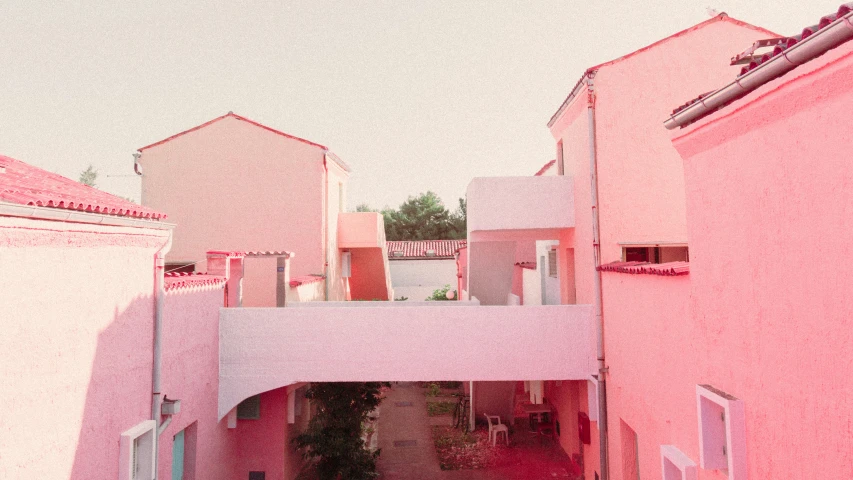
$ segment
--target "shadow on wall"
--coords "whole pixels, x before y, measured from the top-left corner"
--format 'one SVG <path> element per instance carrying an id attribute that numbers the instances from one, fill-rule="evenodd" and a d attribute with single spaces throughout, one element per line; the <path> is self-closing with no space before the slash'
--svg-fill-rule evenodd
<path id="1" fill-rule="evenodd" d="M 115 310 L 113 322 L 98 334 L 97 345 L 93 361 L 90 365 L 81 360 L 79 365 L 72 365 L 72 369 L 89 369 L 91 373 L 86 395 L 76 452 L 70 479 L 118 478 L 119 456 L 119 443 L 121 433 L 150 418 L 153 329 L 153 299 L 148 296 L 135 298 L 124 311 Z M 65 412 L 73 423 L 76 412 Z"/>
<path id="2" fill-rule="evenodd" d="M 293 434 L 287 423 L 287 387 L 262 393 L 259 420 L 238 420 L 237 429 L 227 429 L 227 421 L 216 422 L 216 402 L 204 402 L 205 397 L 216 398 L 218 371 L 207 369 L 200 372 L 184 371 L 198 368 L 199 362 L 218 362 L 218 346 L 194 351 L 192 355 L 211 355 L 216 358 L 202 361 L 186 357 L 179 345 L 184 339 L 174 339 L 174 322 L 217 322 L 213 337 L 218 337 L 218 318 L 181 318 L 182 305 L 173 296 L 167 296 L 163 344 L 163 394 L 182 400 L 181 412 L 173 418 L 173 422 L 160 437 L 160 478 L 171 471 L 174 435 L 190 424 L 199 438 L 194 454 L 196 465 L 184 463 L 185 478 L 210 479 L 248 478 L 248 471 L 266 471 L 266 480 L 282 480 L 293 477 L 301 467 L 301 456 L 290 446 L 289 439 Z M 124 311 L 114 310 L 114 321 L 98 334 L 97 344 L 92 362 L 84 361 L 69 367 L 76 371 L 91 371 L 89 379 L 70 479 L 118 478 L 120 439 L 122 433 L 150 418 L 153 332 L 153 299 L 148 296 L 136 298 Z M 64 416 L 71 422 L 77 422 L 77 412 L 61 412 L 57 418 Z M 186 438 L 184 448 L 190 448 L 190 441 Z M 38 436 L 48 436 L 48 432 L 37 432 Z M 180 372 L 185 376 L 183 380 L 174 372 Z"/>

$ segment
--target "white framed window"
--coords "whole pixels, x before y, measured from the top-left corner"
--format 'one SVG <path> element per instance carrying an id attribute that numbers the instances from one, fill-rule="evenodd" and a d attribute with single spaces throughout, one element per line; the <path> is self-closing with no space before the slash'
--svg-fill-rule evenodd
<path id="1" fill-rule="evenodd" d="M 146 420 L 122 433 L 120 438 L 119 473 L 119 480 L 152 480 L 156 477 L 154 465 L 156 442 L 156 422 L 152 420 Z"/>
<path id="2" fill-rule="evenodd" d="M 628 262 L 635 261 L 656 264 L 666 263 L 680 261 L 689 261 L 689 251 L 687 245 L 629 245 L 623 244 L 622 249 L 622 261 Z"/>
<path id="3" fill-rule="evenodd" d="M 697 480 L 697 468 L 695 463 L 686 455 L 673 445 L 661 445 L 662 477 L 663 480 Z"/>
<path id="4" fill-rule="evenodd" d="M 745 421 L 744 406 L 742 401 L 729 394 L 709 385 L 697 385 L 697 402 L 699 430 L 700 466 L 704 469 L 720 470 L 727 474 L 729 480 L 743 480 L 747 479 Z"/>

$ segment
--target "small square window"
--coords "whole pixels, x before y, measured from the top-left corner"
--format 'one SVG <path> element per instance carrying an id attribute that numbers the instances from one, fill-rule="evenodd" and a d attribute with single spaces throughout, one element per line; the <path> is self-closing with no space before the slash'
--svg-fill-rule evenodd
<path id="1" fill-rule="evenodd" d="M 661 445 L 662 472 L 662 480 L 697 480 L 697 471 L 696 464 L 682 452 L 673 445 Z"/>
<path id="2" fill-rule="evenodd" d="M 711 469 L 720 470 L 728 475 L 729 480 L 738 480 L 747 479 L 746 456 L 745 420 L 743 401 L 709 385 L 697 385 L 697 402 L 699 427 L 700 465 L 703 469 Z"/>

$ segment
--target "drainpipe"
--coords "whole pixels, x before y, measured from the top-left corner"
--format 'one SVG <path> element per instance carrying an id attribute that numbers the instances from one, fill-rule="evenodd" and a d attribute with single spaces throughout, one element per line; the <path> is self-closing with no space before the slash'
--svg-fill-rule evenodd
<path id="1" fill-rule="evenodd" d="M 324 254 L 324 301 L 329 301 L 329 246 L 329 207 L 329 186 L 329 172 L 327 162 L 327 156 L 325 151 L 323 157 L 323 165 L 325 174 L 324 179 L 324 240 L 323 244 Z"/>
<path id="2" fill-rule="evenodd" d="M 605 378 L 607 371 L 604 349 L 604 327 L 602 311 L 602 287 L 601 274 L 598 268 L 601 264 L 599 210 L 598 204 L 597 157 L 595 121 L 595 104 L 596 98 L 594 86 L 595 70 L 587 73 L 586 79 L 588 98 L 588 137 L 592 204 L 594 267 L 594 310 L 597 335 L 598 384 L 599 392 L 598 399 L 600 440 L 599 438 L 601 480 L 609 480 L 608 430 L 607 419 L 606 384 Z"/>
<path id="3" fill-rule="evenodd" d="M 164 279 L 165 254 L 170 250 L 172 243 L 171 234 L 167 242 L 154 256 L 154 287 L 153 291 L 154 305 L 154 327 L 153 350 L 152 385 L 151 417 L 155 422 L 155 431 L 159 434 L 155 436 L 154 471 L 157 472 L 158 458 L 158 435 L 162 432 L 160 422 L 160 414 L 162 401 L 161 392 L 162 348 L 162 329 L 165 294 Z"/>

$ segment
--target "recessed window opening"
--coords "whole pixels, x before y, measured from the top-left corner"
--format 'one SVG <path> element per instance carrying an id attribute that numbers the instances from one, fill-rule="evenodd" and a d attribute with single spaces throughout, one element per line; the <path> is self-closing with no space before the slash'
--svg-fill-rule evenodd
<path id="1" fill-rule="evenodd" d="M 689 261 L 689 252 L 687 246 L 661 246 L 655 245 L 653 246 L 639 246 L 623 247 L 622 260 L 626 262 L 646 262 L 654 264 L 658 264 L 681 261 Z"/>
<path id="2" fill-rule="evenodd" d="M 557 175 L 565 175 L 564 154 L 563 143 L 561 139 L 557 144 Z"/>
<path id="3" fill-rule="evenodd" d="M 557 264 L 557 254 L 556 250 L 550 250 L 548 253 L 548 271 L 550 277 L 558 277 L 557 269 L 558 271 Z"/>

